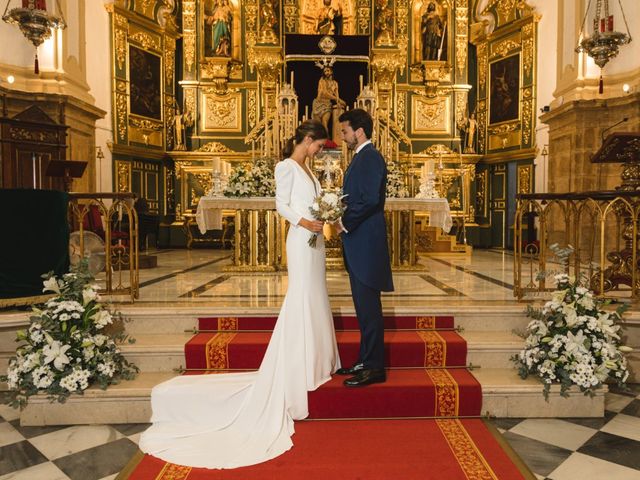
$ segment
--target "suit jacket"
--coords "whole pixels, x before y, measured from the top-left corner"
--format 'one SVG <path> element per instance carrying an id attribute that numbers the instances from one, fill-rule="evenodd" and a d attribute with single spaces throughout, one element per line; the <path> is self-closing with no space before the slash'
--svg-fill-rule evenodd
<path id="1" fill-rule="evenodd" d="M 386 193 L 387 170 L 384 159 L 372 144 L 368 144 L 355 155 L 344 177 L 343 190 L 346 195 L 345 202 L 347 207 L 341 221 L 348 233 L 342 234 L 344 256 L 348 269 L 359 281 L 372 288 L 382 291 L 393 291 L 393 285 L 388 248 L 384 208 Z"/>

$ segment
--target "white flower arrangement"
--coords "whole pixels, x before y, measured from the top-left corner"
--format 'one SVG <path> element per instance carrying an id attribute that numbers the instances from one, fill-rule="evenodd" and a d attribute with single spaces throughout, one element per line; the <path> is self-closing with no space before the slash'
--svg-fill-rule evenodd
<path id="1" fill-rule="evenodd" d="M 242 164 L 234 168 L 231 173 L 228 180 L 224 195 L 228 197 L 252 197 L 256 196 L 265 197 L 275 196 L 275 179 L 272 165 L 273 161 L 267 158 L 260 158 L 255 161 L 253 165 Z"/>
<path id="2" fill-rule="evenodd" d="M 251 170 L 247 165 L 242 164 L 235 167 L 230 174 L 224 193 L 225 196 L 230 197 L 248 197 L 252 196 L 253 188 L 253 176 Z"/>
<path id="3" fill-rule="evenodd" d="M 560 394 L 566 396 L 571 385 L 576 385 L 586 395 L 591 395 L 607 381 L 613 381 L 623 388 L 629 375 L 625 354 L 632 350 L 621 343 L 619 323 L 627 306 L 622 304 L 616 311 L 603 309 L 610 302 L 598 298 L 578 280 L 571 278 L 565 272 L 554 276 L 557 286 L 550 301 L 546 302 L 542 308 L 527 307 L 527 315 L 533 319 L 527 326 L 525 338 L 525 348 L 513 358 L 522 379 L 532 375 L 539 377 L 544 385 L 543 394 L 547 400 L 551 384 L 560 384 Z M 553 244 L 551 248 L 561 260 L 572 253 L 572 248 L 562 249 Z"/>
<path id="4" fill-rule="evenodd" d="M 389 198 L 405 198 L 409 196 L 405 183 L 403 174 L 398 163 L 399 162 L 391 161 L 387 163 L 387 173 L 386 196 Z"/>
<path id="5" fill-rule="evenodd" d="M 274 167 L 273 169 L 274 160 L 267 158 L 258 158 L 255 162 L 251 170 L 253 181 L 253 187 L 252 196 L 270 197 L 275 195 L 275 188 Z"/>
<path id="6" fill-rule="evenodd" d="M 325 190 L 320 193 L 320 195 L 315 198 L 313 203 L 309 208 L 310 211 L 314 218 L 326 222 L 334 222 L 343 216 L 346 207 L 342 201 L 347 196 L 341 194 L 341 191 L 337 191 Z M 317 243 L 317 238 L 319 234 L 312 233 L 308 243 L 311 247 L 315 247 Z"/>
<path id="7" fill-rule="evenodd" d="M 54 292 L 56 296 L 47 301 L 41 309 L 34 307 L 28 328 L 17 333 L 17 340 L 22 344 L 17 348 L 16 355 L 10 359 L 7 375 L 0 377 L 0 381 L 6 381 L 10 390 L 6 400 L 11 406 L 24 408 L 30 396 L 40 393 L 46 393 L 51 400 L 63 402 L 73 393 L 81 394 L 95 382 L 104 389 L 113 384 L 119 383 L 120 379 L 132 379 L 138 370 L 136 366 L 128 362 L 121 353 L 117 345 L 125 340 L 131 341 L 114 322 L 118 316 L 109 312 L 100 301 L 96 286 L 92 284 L 93 278 L 88 271 L 87 263 L 85 259 L 69 273 L 57 278 L 51 273 L 46 275 L 43 292 Z"/>

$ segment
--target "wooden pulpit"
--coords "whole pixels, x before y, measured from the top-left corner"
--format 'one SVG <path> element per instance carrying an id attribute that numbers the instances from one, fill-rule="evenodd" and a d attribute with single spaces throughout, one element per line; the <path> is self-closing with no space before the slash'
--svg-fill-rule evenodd
<path id="1" fill-rule="evenodd" d="M 640 190 L 640 132 L 616 132 L 607 136 L 599 150 L 592 156 L 591 161 L 594 163 L 623 163 L 623 170 L 621 175 L 622 183 L 616 190 L 629 191 Z"/>
<path id="2" fill-rule="evenodd" d="M 73 180 L 73 178 L 81 178 L 88 162 L 81 161 L 59 160 L 53 160 L 49 162 L 46 170 L 45 175 L 53 177 L 58 177 L 63 178 L 65 189 L 66 192 L 70 192 Z"/>

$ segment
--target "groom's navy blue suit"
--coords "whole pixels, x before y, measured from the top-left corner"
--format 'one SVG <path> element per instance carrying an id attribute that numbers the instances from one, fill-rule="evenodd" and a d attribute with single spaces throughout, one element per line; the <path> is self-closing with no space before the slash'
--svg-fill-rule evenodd
<path id="1" fill-rule="evenodd" d="M 344 176 L 343 189 L 347 208 L 342 218 L 342 223 L 346 231 L 342 235 L 344 259 L 350 277 L 353 300 L 361 332 L 361 342 L 358 363 L 363 363 L 365 369 L 384 369 L 384 332 L 380 291 L 394 291 L 389 257 L 384 209 L 386 190 L 387 171 L 384 159 L 372 144 L 367 144 L 354 156 Z"/>

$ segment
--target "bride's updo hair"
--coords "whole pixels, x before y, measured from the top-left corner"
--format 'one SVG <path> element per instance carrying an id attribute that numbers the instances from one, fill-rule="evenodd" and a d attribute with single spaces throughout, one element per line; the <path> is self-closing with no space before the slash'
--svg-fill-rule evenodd
<path id="1" fill-rule="evenodd" d="M 327 132 L 323 125 L 318 120 L 307 120 L 303 122 L 296 128 L 295 135 L 287 141 L 282 151 L 283 158 L 288 158 L 291 156 L 296 145 L 302 142 L 305 137 L 308 136 L 314 141 L 328 138 Z"/>

